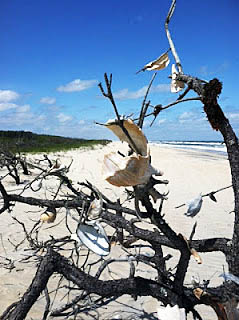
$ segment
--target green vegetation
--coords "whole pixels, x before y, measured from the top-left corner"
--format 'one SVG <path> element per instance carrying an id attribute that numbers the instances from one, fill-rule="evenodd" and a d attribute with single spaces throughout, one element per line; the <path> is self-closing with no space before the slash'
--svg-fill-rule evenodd
<path id="1" fill-rule="evenodd" d="M 71 149 L 79 148 L 84 147 L 92 147 L 98 144 L 105 145 L 112 141 L 108 140 L 91 140 L 72 138 L 39 134 L 35 134 L 31 132 L 19 131 L 0 131 L 0 149 L 10 151 L 14 153 L 19 152 L 29 152 L 33 153 L 44 152 L 48 152 L 65 151 Z"/>

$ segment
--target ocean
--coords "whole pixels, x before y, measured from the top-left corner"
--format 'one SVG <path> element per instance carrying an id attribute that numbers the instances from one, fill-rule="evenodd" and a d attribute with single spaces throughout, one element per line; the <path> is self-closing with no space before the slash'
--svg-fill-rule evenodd
<path id="1" fill-rule="evenodd" d="M 181 149 L 185 149 L 196 150 L 204 152 L 210 152 L 219 154 L 224 155 L 226 156 L 227 154 L 225 143 L 218 141 L 150 141 L 150 144 L 155 145 L 161 145 L 164 147 L 171 147 Z"/>

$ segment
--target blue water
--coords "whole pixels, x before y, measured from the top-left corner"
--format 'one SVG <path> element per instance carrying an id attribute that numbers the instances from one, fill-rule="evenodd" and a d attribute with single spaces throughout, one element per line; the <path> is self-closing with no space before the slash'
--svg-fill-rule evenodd
<path id="1" fill-rule="evenodd" d="M 204 152 L 211 152 L 223 155 L 227 155 L 226 147 L 224 143 L 217 141 L 150 141 L 150 144 L 154 145 L 161 145 L 165 147 L 171 147 L 181 149 L 187 149 L 196 150 Z"/>

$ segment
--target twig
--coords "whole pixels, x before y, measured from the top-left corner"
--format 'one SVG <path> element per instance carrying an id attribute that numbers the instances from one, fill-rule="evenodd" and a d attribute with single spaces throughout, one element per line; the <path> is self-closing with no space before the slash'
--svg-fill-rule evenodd
<path id="1" fill-rule="evenodd" d="M 189 238 L 189 242 L 191 242 L 195 234 L 197 225 L 197 223 L 196 221 L 193 227 L 192 231 Z"/>
<path id="2" fill-rule="evenodd" d="M 206 194 L 202 195 L 202 197 L 206 197 L 208 196 L 210 197 L 215 196 L 213 195 L 224 190 L 232 187 L 232 185 L 229 186 L 225 187 L 224 187 L 215 191 L 212 191 Z M 183 204 L 176 206 L 175 209 L 181 208 L 182 207 L 186 205 L 186 203 L 183 203 Z"/>
<path id="3" fill-rule="evenodd" d="M 178 69 L 179 73 L 183 73 L 183 71 L 181 63 L 178 55 L 177 54 L 175 47 L 170 34 L 168 27 L 168 25 L 173 14 L 176 6 L 176 0 L 172 0 L 172 3 L 167 16 L 165 23 L 165 29 L 166 33 L 169 43 L 170 47 L 176 63 L 176 65 Z"/>
<path id="4" fill-rule="evenodd" d="M 98 84 L 99 87 L 103 95 L 108 98 L 111 102 L 113 106 L 117 119 L 118 120 L 114 123 L 117 125 L 119 125 L 122 130 L 129 140 L 131 145 L 133 149 L 137 154 L 141 154 L 135 143 L 129 134 L 127 130 L 124 126 L 123 124 L 124 120 L 122 119 L 121 118 L 118 112 L 117 107 L 114 100 L 111 88 L 112 82 L 112 74 L 110 74 L 110 80 L 109 80 L 107 75 L 105 72 L 104 76 L 107 89 L 107 93 L 105 92 L 101 83 Z"/>
<path id="5" fill-rule="evenodd" d="M 50 305 L 50 297 L 48 292 L 47 285 L 44 290 L 44 292 L 46 300 L 46 304 L 44 314 L 42 320 L 46 320 L 50 310 L 49 311 Z"/>
<path id="6" fill-rule="evenodd" d="M 200 96 L 198 97 L 187 98 L 182 100 L 177 100 L 168 104 L 169 105 L 163 106 L 160 104 L 159 104 L 155 106 L 149 105 L 150 107 L 154 107 L 154 111 L 144 116 L 146 117 L 144 118 L 154 115 L 155 118 L 153 120 L 150 125 L 151 127 L 154 122 L 156 118 L 160 112 L 179 103 L 190 101 L 201 101 L 201 97 Z M 138 120 L 140 119 L 134 119 L 134 121 Z"/>
<path id="7" fill-rule="evenodd" d="M 143 126 L 144 117 L 145 117 L 149 104 L 150 103 L 146 104 L 146 100 L 148 95 L 153 82 L 157 74 L 158 73 L 154 73 L 151 80 L 149 84 L 146 92 L 144 98 L 142 105 L 139 119 L 138 124 L 138 125 L 141 129 Z"/>
<path id="8" fill-rule="evenodd" d="M 110 80 L 109 80 L 107 75 L 105 72 L 104 76 L 107 89 L 107 93 L 105 92 L 101 83 L 98 84 L 99 87 L 103 95 L 109 99 L 111 99 L 110 100 L 112 104 L 117 118 L 120 123 L 121 119 L 117 109 L 117 107 L 114 100 L 111 88 L 112 82 L 112 74 L 110 74 Z"/>

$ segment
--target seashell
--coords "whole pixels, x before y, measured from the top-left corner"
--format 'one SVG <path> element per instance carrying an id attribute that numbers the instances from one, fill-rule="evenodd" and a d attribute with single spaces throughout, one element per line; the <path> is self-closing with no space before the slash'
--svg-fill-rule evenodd
<path id="1" fill-rule="evenodd" d="M 113 185 L 118 186 L 134 186 L 140 184 L 146 184 L 154 171 L 154 169 L 150 166 L 149 161 L 149 156 L 146 157 L 139 155 L 134 154 L 130 156 L 124 157 L 120 156 L 118 153 L 112 152 L 104 156 L 102 171 L 103 178 Z"/>
<path id="2" fill-rule="evenodd" d="M 110 244 L 107 236 L 103 227 L 99 222 L 95 221 L 93 222 L 88 222 L 88 224 L 82 224 L 78 225 L 76 233 L 77 233 L 77 236 L 81 242 L 83 244 L 89 249 L 95 253 L 101 256 L 105 256 L 109 254 L 110 250 Z"/>
<path id="3" fill-rule="evenodd" d="M 180 234 L 178 235 L 181 236 L 183 238 L 186 243 L 189 250 L 191 254 L 194 258 L 198 264 L 202 264 L 202 260 L 199 254 L 196 250 L 197 249 L 191 248 L 190 247 L 189 243 L 187 239 L 184 235 Z"/>
<path id="4" fill-rule="evenodd" d="M 33 181 L 30 185 L 30 189 L 31 187 L 32 191 L 36 192 L 40 190 L 42 187 L 42 178 L 40 181 L 37 180 Z"/>
<path id="5" fill-rule="evenodd" d="M 175 64 L 172 64 L 172 74 L 171 87 L 171 91 L 172 93 L 176 93 L 182 90 L 184 87 L 185 86 L 183 82 L 178 80 L 176 80 L 176 75 L 177 77 L 178 71 L 176 69 Z"/>
<path id="6" fill-rule="evenodd" d="M 147 144 L 147 139 L 142 131 L 131 119 L 126 119 L 128 120 L 122 120 L 123 124 L 129 135 L 134 142 L 134 143 L 142 156 L 147 156 L 148 151 Z M 134 147 L 129 139 L 118 124 L 117 120 L 108 120 L 105 126 L 111 130 L 121 141 L 124 141 L 128 143 L 133 150 L 137 153 Z"/>
<path id="7" fill-rule="evenodd" d="M 187 216 L 194 217 L 200 210 L 202 205 L 203 199 L 202 201 L 202 196 L 200 193 L 197 197 L 187 202 L 189 203 L 187 203 L 188 207 L 187 212 L 184 214 Z"/>
<path id="8" fill-rule="evenodd" d="M 202 260 L 200 256 L 197 251 L 193 248 L 191 248 L 190 251 L 192 255 L 198 264 L 202 264 Z"/>
<path id="9" fill-rule="evenodd" d="M 157 70 L 161 70 L 167 67 L 170 61 L 168 55 L 168 51 L 164 53 L 159 57 L 155 60 L 152 61 L 145 65 L 142 69 L 137 72 L 138 73 L 142 71 L 149 70 L 147 71 Z"/>
<path id="10" fill-rule="evenodd" d="M 200 300 L 202 296 L 206 294 L 201 288 L 197 288 L 193 290 L 193 292 L 197 299 Z"/>
<path id="11" fill-rule="evenodd" d="M 59 158 L 57 158 L 54 165 L 53 164 L 53 169 L 59 169 L 61 166 L 61 162 Z"/>
<path id="12" fill-rule="evenodd" d="M 159 307 L 157 310 L 157 312 L 159 320 L 186 320 L 185 309 L 183 308 L 179 308 L 178 305 L 176 305 L 172 307 L 169 305 L 167 305 L 165 309 L 165 307 Z"/>
<path id="13" fill-rule="evenodd" d="M 91 203 L 88 210 L 87 215 L 88 218 L 91 219 L 95 219 L 99 218 L 100 213 L 101 214 L 103 203 L 102 199 L 94 199 Z"/>
<path id="14" fill-rule="evenodd" d="M 54 222 L 56 218 L 56 212 L 55 208 L 48 208 L 45 212 L 41 214 L 40 219 L 40 221 L 50 223 Z"/>

